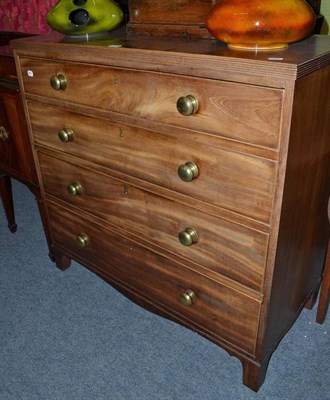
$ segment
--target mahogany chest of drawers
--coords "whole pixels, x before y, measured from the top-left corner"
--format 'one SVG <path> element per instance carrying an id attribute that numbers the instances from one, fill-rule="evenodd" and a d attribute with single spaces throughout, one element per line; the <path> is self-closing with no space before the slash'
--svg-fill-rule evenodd
<path id="1" fill-rule="evenodd" d="M 318 292 L 329 231 L 326 220 L 330 183 L 329 93 L 330 89 L 330 37 L 312 37 L 281 52 L 257 54 L 231 51 L 215 40 L 199 39 L 136 37 L 114 32 L 112 36 L 88 42 L 80 41 L 68 42 L 61 36 L 45 36 L 13 42 L 37 168 L 47 209 L 46 222 L 51 227 L 51 249 L 58 267 L 65 270 L 73 259 L 92 270 L 137 303 L 196 331 L 218 344 L 243 362 L 243 383 L 257 391 L 264 379 L 271 354 L 306 304 L 310 306 Z"/>

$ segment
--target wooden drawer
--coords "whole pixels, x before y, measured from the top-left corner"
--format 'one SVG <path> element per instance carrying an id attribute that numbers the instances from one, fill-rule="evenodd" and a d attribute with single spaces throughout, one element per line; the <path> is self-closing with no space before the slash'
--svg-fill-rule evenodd
<path id="1" fill-rule="evenodd" d="M 143 239 L 172 253 L 172 257 L 180 256 L 188 262 L 192 262 L 224 275 L 256 290 L 261 290 L 263 280 L 268 241 L 268 235 L 221 219 L 196 210 L 186 205 L 172 201 L 105 175 L 96 173 L 88 169 L 76 166 L 70 163 L 47 155 L 40 152 L 39 156 L 41 172 L 46 193 L 76 206 L 123 230 L 125 235 L 136 235 L 136 240 Z M 190 246 L 182 245 L 177 237 L 179 233 L 189 227 L 195 229 L 198 235 L 198 242 Z M 82 187 L 82 194 L 73 196 L 68 193 L 67 186 L 73 182 L 79 182 Z"/>
<path id="2" fill-rule="evenodd" d="M 191 24 L 203 24 L 207 15 L 215 3 L 215 0 L 206 0 L 202 1 L 198 0 L 171 1 L 155 0 L 146 0 L 142 1 L 138 0 L 129 0 L 130 14 L 130 21 L 138 23 L 146 23 Z"/>
<path id="3" fill-rule="evenodd" d="M 254 354 L 260 307 L 259 302 L 232 289 L 156 254 L 149 251 L 132 241 L 125 239 L 110 231 L 50 202 L 48 206 L 51 219 L 52 229 L 55 244 L 63 248 L 76 259 L 86 264 L 93 270 L 140 296 L 174 316 L 184 321 L 193 328 L 198 327 L 201 331 L 214 336 L 220 341 L 224 341 L 249 353 Z M 198 300 L 190 307 L 185 306 L 178 301 L 180 294 L 188 289 L 194 290 Z M 85 248 L 79 248 L 75 241 L 77 234 L 86 233 L 90 240 L 90 245 Z"/>
<path id="4" fill-rule="evenodd" d="M 3 140 L 0 139 L 0 169 L 13 177 L 32 183 L 37 180 L 33 173 L 32 157 L 24 115 L 20 94 L 18 90 L 18 84 L 14 82 L 1 82 L 0 87 L 0 126 L 4 135 Z"/>
<path id="5" fill-rule="evenodd" d="M 254 218 L 265 223 L 269 223 L 271 214 L 272 202 L 277 170 L 277 163 L 269 160 L 196 143 L 195 141 L 185 142 L 177 138 L 138 128 L 113 123 L 107 120 L 93 118 L 54 107 L 28 102 L 35 143 L 49 147 L 64 153 L 71 154 L 149 182 L 159 185 L 188 196 L 193 199 L 198 199 L 237 213 Z M 199 168 L 199 176 L 191 182 L 185 182 L 180 179 L 177 172 L 179 166 L 189 161 L 193 161 Z M 75 134 L 73 142 L 63 143 L 58 139 L 58 131 L 66 127 L 73 128 Z"/>
<path id="6" fill-rule="evenodd" d="M 33 59 L 21 58 L 21 64 L 24 86 L 26 92 L 122 114 L 132 115 L 141 119 L 141 124 L 149 120 L 204 132 L 258 145 L 276 148 L 278 146 L 280 125 L 283 90 L 191 77 L 106 67 L 69 63 L 64 63 Z M 178 98 L 192 94 L 199 102 L 199 111 L 191 116 L 183 116 L 177 110 L 176 104 Z M 66 89 L 57 91 L 52 89 L 49 82 L 51 76 L 59 74 L 65 76 L 67 83 Z"/>
<path id="7" fill-rule="evenodd" d="M 186 0 L 174 1 L 152 0 L 131 0 L 129 3 L 129 22 L 127 25 L 128 32 L 161 35 L 177 35 L 205 37 L 212 37 L 205 26 L 205 20 L 212 7 L 215 3 L 215 0 Z"/>

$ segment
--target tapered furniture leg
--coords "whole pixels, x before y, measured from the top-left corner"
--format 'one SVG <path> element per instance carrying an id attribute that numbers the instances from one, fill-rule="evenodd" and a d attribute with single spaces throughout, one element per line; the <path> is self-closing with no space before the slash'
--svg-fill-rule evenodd
<path id="1" fill-rule="evenodd" d="M 319 284 L 317 287 L 312 293 L 309 297 L 305 304 L 305 308 L 309 309 L 311 310 L 314 306 L 317 300 L 319 291 Z"/>
<path id="2" fill-rule="evenodd" d="M 322 281 L 319 302 L 317 312 L 317 314 L 316 321 L 321 324 L 324 322 L 327 312 L 329 304 L 330 296 L 330 239 L 329 241 L 327 253 L 324 269 Z"/>
<path id="3" fill-rule="evenodd" d="M 270 358 L 270 357 L 266 358 L 261 364 L 248 360 L 242 360 L 243 370 L 243 383 L 251 389 L 256 392 L 260 389 L 265 379 Z"/>
<path id="4" fill-rule="evenodd" d="M 2 201 L 6 216 L 9 230 L 13 233 L 17 231 L 17 226 L 15 220 L 13 201 L 12 192 L 11 180 L 9 176 L 5 175 L 1 175 L 0 178 L 0 196 Z"/>
<path id="5" fill-rule="evenodd" d="M 326 258 L 323 273 L 321 287 L 320 295 L 317 313 L 316 321 L 321 324 L 324 322 L 327 312 L 329 304 L 330 296 L 330 237 L 329 239 Z M 330 199 L 329 197 L 328 208 L 328 218 L 330 223 Z"/>
<path id="6" fill-rule="evenodd" d="M 46 210 L 44 201 L 41 198 L 40 188 L 35 186 L 29 186 L 29 188 L 34 195 L 36 200 L 40 216 L 48 246 L 49 250 L 49 257 L 53 263 L 54 261 L 55 263 L 55 258 L 53 254 L 52 255 L 51 237 L 51 233 L 50 235 L 51 230 Z"/>
<path id="7" fill-rule="evenodd" d="M 70 258 L 62 253 L 59 249 L 53 247 L 51 251 L 52 255 L 53 253 L 55 263 L 57 268 L 63 271 L 70 267 L 71 262 L 71 258 Z"/>

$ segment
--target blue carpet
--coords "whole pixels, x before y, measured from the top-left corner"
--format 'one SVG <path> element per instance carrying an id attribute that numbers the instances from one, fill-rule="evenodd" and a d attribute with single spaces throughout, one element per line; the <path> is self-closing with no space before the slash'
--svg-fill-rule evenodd
<path id="1" fill-rule="evenodd" d="M 142 309 L 127 299 L 91 272 L 74 262 L 67 271 L 62 272 L 55 268 L 49 259 L 47 247 L 33 195 L 21 183 L 13 182 L 17 228 L 15 235 L 9 232 L 2 207 L 0 209 L 0 400 L 31 400 L 36 399 L 59 400 L 125 400 L 240 400 L 259 399 L 330 400 L 329 384 L 330 380 L 330 319 L 329 314 L 323 326 L 315 323 L 316 310 L 304 310 L 293 327 L 283 340 L 271 359 L 265 383 L 257 395 L 241 384 L 242 372 L 241 363 L 214 344 L 193 332 Z"/>

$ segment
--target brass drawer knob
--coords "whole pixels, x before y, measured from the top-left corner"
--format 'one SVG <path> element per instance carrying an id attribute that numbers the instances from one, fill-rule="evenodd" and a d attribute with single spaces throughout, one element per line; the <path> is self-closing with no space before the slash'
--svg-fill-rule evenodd
<path id="1" fill-rule="evenodd" d="M 199 107 L 199 103 L 197 99 L 194 96 L 190 95 L 185 95 L 187 96 L 180 97 L 177 101 L 177 109 L 182 115 L 187 116 L 191 115 L 197 112 Z"/>
<path id="2" fill-rule="evenodd" d="M 183 165 L 179 166 L 178 170 L 178 174 L 181 180 L 188 182 L 189 182 L 198 177 L 199 173 L 199 169 L 198 169 L 197 165 L 192 162 L 188 161 L 190 162 L 187 162 Z"/>
<path id="3" fill-rule="evenodd" d="M 195 302 L 197 298 L 197 297 L 194 291 L 190 289 L 187 289 L 185 292 L 181 293 L 179 299 L 181 303 L 187 306 L 192 306 Z"/>
<path id="4" fill-rule="evenodd" d="M 9 135 L 5 128 L 2 125 L 0 128 L 0 140 L 5 141 L 8 139 Z"/>
<path id="5" fill-rule="evenodd" d="M 198 242 L 198 236 L 196 230 L 192 228 L 186 228 L 185 230 L 180 232 L 179 235 L 179 242 L 185 246 L 190 246 Z"/>
<path id="6" fill-rule="evenodd" d="M 74 137 L 74 131 L 70 128 L 63 128 L 65 129 L 61 129 L 58 133 L 58 137 L 61 142 L 65 143 L 73 141 Z"/>
<path id="7" fill-rule="evenodd" d="M 62 90 L 64 90 L 67 86 L 67 81 L 64 75 L 60 74 L 56 75 L 51 76 L 50 80 L 50 84 L 53 89 L 57 91 Z"/>
<path id="8" fill-rule="evenodd" d="M 76 237 L 76 243 L 79 247 L 84 248 L 88 247 L 90 244 L 90 239 L 87 234 L 82 233 Z"/>
<path id="9" fill-rule="evenodd" d="M 76 182 L 73 182 L 69 185 L 67 186 L 67 190 L 70 195 L 73 196 L 77 196 L 81 194 L 82 194 L 83 190 L 82 186 L 78 181 L 74 181 Z"/>

